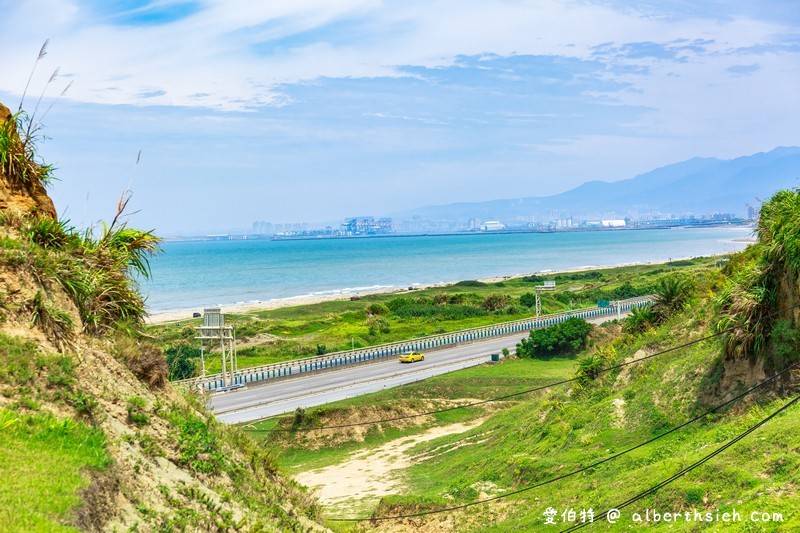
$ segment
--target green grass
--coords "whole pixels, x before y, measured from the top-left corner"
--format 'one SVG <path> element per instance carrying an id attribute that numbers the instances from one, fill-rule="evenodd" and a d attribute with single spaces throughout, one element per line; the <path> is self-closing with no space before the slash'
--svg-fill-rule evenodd
<path id="1" fill-rule="evenodd" d="M 575 359 L 554 358 L 545 360 L 508 359 L 497 365 L 485 365 L 456 372 L 433 377 L 423 381 L 329 404 L 323 407 L 308 410 L 310 416 L 315 418 L 335 419 L 339 413 L 354 409 L 373 408 L 379 410 L 410 402 L 430 404 L 426 400 L 436 401 L 469 398 L 477 401 L 515 393 L 570 377 L 574 369 Z M 298 432 L 285 437 L 278 433 L 268 434 L 269 429 L 290 426 L 291 417 L 274 418 L 248 425 L 243 427 L 262 440 L 267 447 L 279 452 L 278 463 L 290 473 L 294 473 L 335 464 L 354 451 L 378 446 L 394 439 L 421 433 L 432 427 L 468 421 L 485 415 L 488 409 L 496 409 L 496 404 L 486 404 L 481 406 L 438 413 L 430 421 L 401 428 L 385 425 L 380 428 L 371 426 L 363 442 L 352 440 L 333 447 L 310 450 L 304 440 L 304 432 Z M 525 398 L 521 397 L 504 402 L 509 404 Z M 450 407 L 451 403 L 441 403 L 441 407 Z M 278 425 L 280 420 L 285 420 L 284 424 Z M 379 413 L 374 418 L 383 418 Z"/>
<path id="2" fill-rule="evenodd" d="M 534 291 L 534 286 L 542 282 L 537 279 L 516 278 L 481 286 L 457 284 L 420 290 L 366 296 L 357 301 L 343 300 L 243 314 L 229 314 L 226 318 L 235 324 L 240 343 L 259 334 L 269 334 L 273 339 L 256 346 L 239 349 L 239 367 L 245 368 L 317 355 L 317 345 L 324 345 L 328 352 L 365 347 L 504 322 L 530 317 L 534 311 L 518 303 L 521 296 Z M 597 306 L 597 299 L 605 299 L 627 283 L 633 286 L 637 294 L 647 294 L 661 278 L 679 270 L 694 278 L 703 278 L 713 274 L 715 265 L 715 258 L 701 258 L 693 260 L 662 264 L 629 266 L 583 272 L 547 275 L 547 279 L 557 279 L 558 290 L 542 296 L 543 313 L 554 313 L 576 308 Z M 454 305 L 430 305 L 417 309 L 434 315 L 413 317 L 403 312 L 391 312 L 383 316 L 389 329 L 387 333 L 374 328 L 370 333 L 370 319 L 365 310 L 372 303 L 388 304 L 401 298 L 430 302 L 452 297 L 464 299 L 463 304 Z M 201 324 L 200 318 L 176 323 L 149 326 L 148 331 L 165 347 L 184 342 L 194 345 L 194 327 Z M 501 310 L 477 316 L 459 318 L 458 305 L 479 309 L 482 301 L 491 294 L 502 294 L 511 297 L 511 305 Z M 208 373 L 220 372 L 221 362 L 212 354 L 206 358 L 206 369 Z"/>
<path id="3" fill-rule="evenodd" d="M 420 454 L 450 441 L 459 440 L 480 433 L 490 435 L 479 447 L 462 447 L 440 458 L 413 466 L 408 472 L 410 494 L 432 498 L 452 494 L 452 485 L 467 487 L 487 480 L 506 490 L 517 489 L 576 469 L 651 438 L 704 410 L 698 401 L 704 377 L 712 370 L 719 344 L 708 341 L 633 368 L 628 384 L 614 387 L 610 378 L 577 395 L 555 390 L 549 397 L 539 397 L 493 415 L 485 424 L 465 434 L 424 443 L 412 451 Z M 582 474 L 515 496 L 510 517 L 491 527 L 474 527 L 475 531 L 498 531 L 542 527 L 546 507 L 604 510 L 653 485 L 695 461 L 785 402 L 780 399 L 750 408 L 744 416 L 720 415 Z M 693 508 L 749 511 L 758 510 L 782 512 L 798 524 L 800 505 L 768 495 L 783 491 L 795 492 L 798 482 L 783 471 L 797 469 L 800 434 L 791 428 L 796 415 L 790 412 L 769 424 L 731 450 L 636 505 L 632 509 L 656 508 L 662 511 L 684 511 Z M 665 346 L 677 344 L 682 338 L 676 321 L 651 334 L 648 345 Z M 612 402 L 616 399 L 626 400 L 624 423 L 617 420 Z M 596 530 L 625 530 L 629 523 L 616 526 L 595 523 Z M 764 531 L 783 530 L 786 524 L 768 526 Z M 731 529 L 745 531 L 752 525 L 734 525 Z M 677 530 L 694 530 L 694 526 L 677 525 Z"/>
<path id="4" fill-rule="evenodd" d="M 561 386 L 507 404 L 500 410 L 482 412 L 488 419 L 476 429 L 419 444 L 409 453 L 429 457 L 404 472 L 407 487 L 402 493 L 382 499 L 374 514 L 413 512 L 433 501 L 453 505 L 475 501 L 480 487 L 496 486 L 489 496 L 525 487 L 580 468 L 652 438 L 722 402 L 708 393 L 717 381 L 721 342 L 711 339 L 605 375 L 584 388 Z M 735 406 L 733 411 L 716 413 L 676 433 L 588 471 L 494 503 L 478 505 L 451 515 L 453 531 L 525 531 L 545 528 L 543 514 L 547 507 L 601 512 L 654 485 L 717 448 L 782 405 L 787 400 L 756 394 Z M 653 509 L 664 511 L 738 512 L 747 519 L 735 524 L 657 524 L 649 527 L 674 530 L 777 531 L 800 530 L 800 501 L 795 496 L 800 485 L 795 473 L 800 469 L 800 432 L 796 431 L 797 405 L 716 458 L 624 511 L 619 524 L 595 523 L 592 528 L 601 531 L 629 530 L 631 512 Z M 570 373 L 574 361 L 514 360 L 495 366 L 478 367 L 375 395 L 347 401 L 352 406 L 399 402 L 428 397 L 479 398 L 541 379 L 550 382 Z M 713 315 L 703 289 L 687 310 L 640 336 L 625 335 L 614 342 L 614 361 L 621 362 L 641 349 L 662 350 L 708 334 Z M 378 439 L 361 444 L 347 443 L 346 452 L 332 448 L 303 453 L 289 447 L 279 462 L 294 472 L 308 470 L 318 464 L 335 464 L 354 450 L 369 448 L 384 440 Z M 785 522 L 765 523 L 748 522 L 751 511 L 782 513 Z M 480 445 L 455 445 L 480 440 Z M 623 400 L 622 410 L 614 405 Z"/>
<path id="5" fill-rule="evenodd" d="M 49 415 L 22 415 L 6 409 L 0 409 L 0 448 L 3 452 L 0 456 L 0 522 L 4 531 L 75 531 L 69 524 L 71 519 L 71 510 L 81 503 L 80 490 L 88 486 L 90 471 L 106 469 L 112 463 L 106 449 L 106 439 L 101 431 L 71 420 L 59 420 Z"/>

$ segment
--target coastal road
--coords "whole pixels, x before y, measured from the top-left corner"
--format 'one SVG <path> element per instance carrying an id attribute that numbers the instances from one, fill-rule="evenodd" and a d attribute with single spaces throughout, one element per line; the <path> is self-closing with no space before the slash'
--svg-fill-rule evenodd
<path id="1" fill-rule="evenodd" d="M 288 379 L 265 385 L 251 385 L 245 388 L 213 394 L 208 403 L 219 421 L 232 424 L 249 422 L 293 411 L 299 407 L 307 408 L 361 395 L 421 380 L 426 378 L 485 363 L 493 353 L 500 353 L 504 347 L 513 350 L 525 332 L 425 352 L 425 361 L 402 365 L 396 358 L 385 361 L 334 370 Z M 603 316 L 588 321 L 594 323 L 602 323 L 616 317 Z"/>

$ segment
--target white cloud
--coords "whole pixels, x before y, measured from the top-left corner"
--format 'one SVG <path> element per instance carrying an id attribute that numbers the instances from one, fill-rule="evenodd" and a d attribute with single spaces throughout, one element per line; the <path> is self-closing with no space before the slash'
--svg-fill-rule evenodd
<path id="1" fill-rule="evenodd" d="M 290 2 L 252 2 L 248 0 L 208 0 L 201 11 L 169 24 L 142 26 L 118 26 L 93 16 L 89 9 L 67 1 L 37 0 L 19 3 L 7 16 L 4 55 L 10 59 L 0 82 L 0 91 L 18 92 L 26 79 L 34 54 L 45 37 L 53 37 L 48 66 L 58 64 L 76 80 L 69 97 L 84 102 L 115 104 L 207 106 L 226 110 L 283 103 L 276 86 L 323 77 L 397 76 L 396 65 L 449 65 L 457 55 L 495 54 L 561 54 L 588 58 L 591 47 L 603 42 L 668 41 L 682 37 L 714 39 L 731 47 L 750 45 L 782 29 L 773 25 L 741 20 L 726 21 L 690 20 L 679 22 L 656 20 L 603 7 L 553 1 L 517 2 L 494 0 L 480 3 L 443 0 L 386 3 L 375 0 L 298 0 Z M 345 42 L 325 32 L 328 24 L 360 23 L 374 35 L 368 46 Z M 318 39 L 281 49 L 274 55 L 256 53 L 254 46 L 291 37 L 314 30 Z M 163 91 L 162 97 L 142 98 L 142 94 Z M 30 20 L 37 20 L 32 32 Z"/>

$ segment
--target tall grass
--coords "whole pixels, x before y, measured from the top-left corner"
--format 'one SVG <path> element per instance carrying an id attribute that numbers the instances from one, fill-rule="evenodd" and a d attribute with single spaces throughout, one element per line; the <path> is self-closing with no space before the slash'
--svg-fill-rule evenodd
<path id="1" fill-rule="evenodd" d="M 37 160 L 36 142 L 41 138 L 38 134 L 38 129 L 31 129 L 26 125 L 30 124 L 30 119 L 24 111 L 20 110 L 3 121 L 0 125 L 0 170 L 7 178 L 12 186 L 28 188 L 37 181 L 45 186 L 53 180 L 53 167 Z M 29 135 L 20 137 L 19 131 L 27 128 Z"/>
<path id="2" fill-rule="evenodd" d="M 143 298 L 136 281 L 137 276 L 146 278 L 150 276 L 149 258 L 160 251 L 158 238 L 151 232 L 128 227 L 126 210 L 131 197 L 130 191 L 125 191 L 119 201 L 111 224 L 103 223 L 99 232 L 92 229 L 80 232 L 64 221 L 59 221 L 50 216 L 3 214 L 0 224 L 11 226 L 18 231 L 22 242 L 12 253 L 15 265 L 26 267 L 43 288 L 54 281 L 64 289 L 79 310 L 83 329 L 93 334 L 102 334 L 114 329 L 136 329 L 141 326 L 146 312 Z M 14 186 L 29 188 L 34 181 L 45 183 L 52 178 L 52 166 L 37 163 L 35 136 L 38 126 L 23 132 L 25 121 L 31 125 L 24 111 L 20 110 L 0 126 L 0 170 Z M 60 343 L 67 339 L 66 332 L 71 326 L 66 315 L 56 311 L 42 293 L 38 293 L 30 305 L 34 322 Z"/>
<path id="3" fill-rule="evenodd" d="M 797 277 L 800 273 L 800 189 L 779 191 L 763 205 L 757 228 L 759 242 L 734 255 L 726 268 L 730 281 L 717 298 L 717 311 L 720 317 L 716 324 L 717 331 L 731 330 L 722 335 L 725 353 L 728 358 L 756 357 L 763 353 L 770 341 L 775 323 L 781 280 L 787 280 L 790 290 L 797 290 Z"/>

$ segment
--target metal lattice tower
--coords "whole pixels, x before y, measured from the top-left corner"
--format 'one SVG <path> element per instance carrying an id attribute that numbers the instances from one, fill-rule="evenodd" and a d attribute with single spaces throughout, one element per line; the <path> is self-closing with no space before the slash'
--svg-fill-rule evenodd
<path id="1" fill-rule="evenodd" d="M 536 319 L 541 315 L 541 298 L 540 293 L 543 291 L 554 291 L 556 287 L 556 281 L 544 281 L 544 285 L 535 286 L 535 307 Z"/>
<path id="2" fill-rule="evenodd" d="M 194 338 L 200 341 L 202 368 L 202 376 L 205 377 L 205 361 L 204 357 L 206 346 L 209 350 L 213 350 L 215 346 L 219 346 L 221 355 L 223 388 L 235 385 L 234 377 L 237 370 L 238 363 L 236 353 L 235 332 L 233 326 L 226 326 L 224 317 L 219 308 L 205 308 L 203 314 L 203 325 L 195 328 L 197 334 Z"/>

